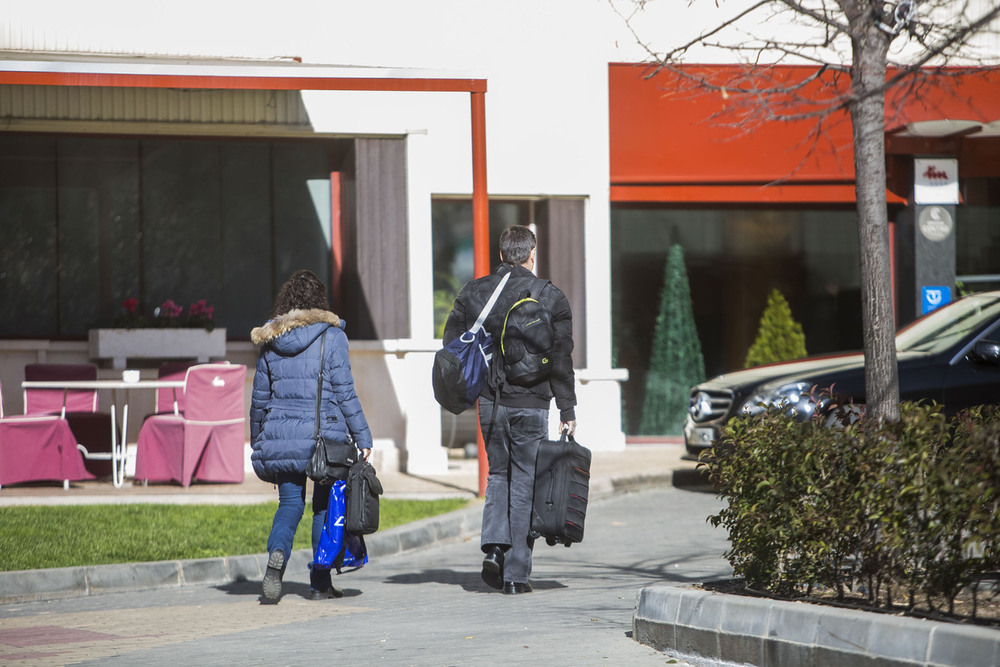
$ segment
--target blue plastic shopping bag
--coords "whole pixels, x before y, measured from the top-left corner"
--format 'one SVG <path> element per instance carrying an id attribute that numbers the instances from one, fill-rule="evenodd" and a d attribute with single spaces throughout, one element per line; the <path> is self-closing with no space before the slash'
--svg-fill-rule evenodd
<path id="1" fill-rule="evenodd" d="M 314 563 L 314 567 L 328 569 L 334 566 L 339 574 L 345 568 L 359 568 L 368 562 L 367 549 L 362 536 L 344 530 L 346 509 L 345 492 L 346 482 L 338 480 L 331 487 L 326 519 L 322 529 Z"/>

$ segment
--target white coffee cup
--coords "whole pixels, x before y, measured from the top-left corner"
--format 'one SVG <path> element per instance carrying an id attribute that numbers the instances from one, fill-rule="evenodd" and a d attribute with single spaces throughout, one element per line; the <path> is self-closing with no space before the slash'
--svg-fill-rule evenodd
<path id="1" fill-rule="evenodd" d="M 141 378 L 140 371 L 135 369 L 127 369 L 122 372 L 122 381 L 130 383 L 138 382 Z"/>

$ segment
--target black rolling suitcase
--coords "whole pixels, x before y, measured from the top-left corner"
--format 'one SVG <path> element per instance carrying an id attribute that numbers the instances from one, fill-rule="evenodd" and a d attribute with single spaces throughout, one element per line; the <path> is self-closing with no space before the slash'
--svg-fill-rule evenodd
<path id="1" fill-rule="evenodd" d="M 564 432 L 558 441 L 545 440 L 540 443 L 536 460 L 535 481 L 531 525 L 531 535 L 535 538 L 544 538 L 549 545 L 561 543 L 568 547 L 575 542 L 582 542 L 589 492 L 591 452 Z"/>

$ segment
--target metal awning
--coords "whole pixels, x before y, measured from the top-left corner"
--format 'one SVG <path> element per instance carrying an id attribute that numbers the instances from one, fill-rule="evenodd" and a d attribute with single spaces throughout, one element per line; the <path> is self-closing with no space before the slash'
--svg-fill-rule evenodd
<path id="1" fill-rule="evenodd" d="M 121 57 L 72 55 L 24 57 L 9 52 L 0 57 L 0 83 L 27 85 L 106 86 L 161 88 L 230 89 L 379 91 L 486 92 L 486 80 L 465 73 L 436 70 L 308 64 L 289 59 L 269 60 Z"/>

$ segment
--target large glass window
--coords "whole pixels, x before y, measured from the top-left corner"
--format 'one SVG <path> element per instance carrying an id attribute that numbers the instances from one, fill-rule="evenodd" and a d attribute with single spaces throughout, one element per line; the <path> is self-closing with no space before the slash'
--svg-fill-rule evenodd
<path id="1" fill-rule="evenodd" d="M 472 201 L 468 199 L 441 198 L 432 201 L 433 262 L 435 323 L 435 335 L 442 337 L 445 322 L 460 289 L 474 277 Z M 489 204 L 490 244 L 490 269 L 499 264 L 499 236 L 503 229 L 512 225 L 528 225 L 534 223 L 534 202 L 515 200 L 507 201 L 491 200 Z"/>
<path id="2" fill-rule="evenodd" d="M 120 313 L 123 301 L 135 297 L 146 314 L 168 298 L 184 306 L 202 299 L 214 306 L 216 323 L 227 328 L 229 338 L 247 339 L 251 328 L 266 319 L 278 285 L 295 269 L 308 268 L 325 277 L 330 275 L 330 174 L 339 168 L 346 142 L 337 140 L 269 141 L 163 138 L 47 136 L 0 134 L 0 215 L 5 241 L 0 247 L 0 337 L 81 337 L 92 327 L 108 324 Z"/>
<path id="3" fill-rule="evenodd" d="M 973 178 L 962 180 L 963 204 L 958 207 L 956 217 L 956 275 L 965 291 L 984 291 L 1000 289 L 1000 178 Z"/>
<path id="4" fill-rule="evenodd" d="M 860 277 L 856 213 L 852 210 L 723 209 L 687 210 L 617 207 L 612 208 L 612 330 L 615 365 L 629 369 L 629 380 L 623 387 L 625 427 L 630 434 L 637 431 L 645 389 L 645 382 L 667 255 L 672 244 L 679 244 L 684 252 L 695 320 L 701 342 L 707 377 L 741 368 L 755 336 L 769 292 L 777 288 L 789 302 L 794 318 L 802 324 L 809 354 L 861 348 Z"/>

